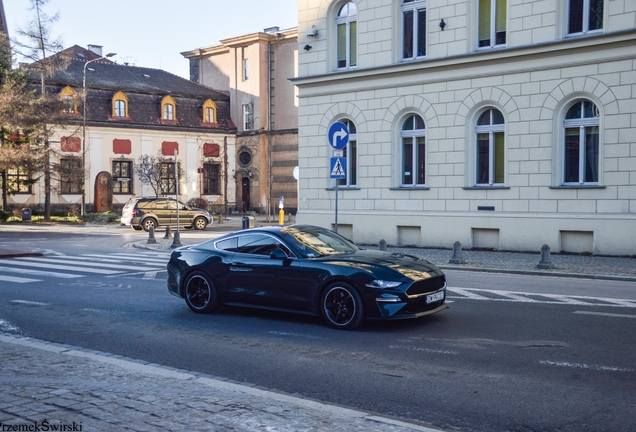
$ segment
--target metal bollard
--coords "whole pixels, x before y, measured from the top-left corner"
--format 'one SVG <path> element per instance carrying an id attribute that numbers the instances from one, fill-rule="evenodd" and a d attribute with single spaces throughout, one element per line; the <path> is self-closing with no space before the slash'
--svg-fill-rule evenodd
<path id="1" fill-rule="evenodd" d="M 245 216 L 243 217 L 242 218 L 242 229 L 248 229 L 249 227 L 249 217 Z"/>
<path id="2" fill-rule="evenodd" d="M 462 256 L 461 247 L 461 243 L 458 241 L 456 241 L 453 246 L 453 255 L 449 261 L 449 263 L 454 264 L 463 264 L 466 262 L 465 261 Z"/>
<path id="3" fill-rule="evenodd" d="M 383 239 L 382 238 L 379 242 L 379 250 L 382 251 L 386 251 L 387 247 L 387 242 Z"/>
<path id="4" fill-rule="evenodd" d="M 155 244 L 157 243 L 155 238 L 154 227 L 150 227 L 149 232 L 149 237 L 147 241 L 147 244 Z"/>
<path id="5" fill-rule="evenodd" d="M 170 227 L 168 226 L 167 225 L 165 232 L 165 237 L 164 235 L 163 239 L 168 239 L 172 238 L 171 231 Z"/>
<path id="6" fill-rule="evenodd" d="M 178 230 L 175 230 L 173 242 L 171 245 L 171 248 L 174 248 L 182 246 L 181 242 L 180 241 L 180 234 Z"/>
<path id="7" fill-rule="evenodd" d="M 538 265 L 537 263 L 537 268 L 542 269 L 548 269 L 555 268 L 555 265 L 551 262 L 550 253 L 550 247 L 546 244 L 544 244 L 541 248 L 541 259 L 539 263 Z"/>

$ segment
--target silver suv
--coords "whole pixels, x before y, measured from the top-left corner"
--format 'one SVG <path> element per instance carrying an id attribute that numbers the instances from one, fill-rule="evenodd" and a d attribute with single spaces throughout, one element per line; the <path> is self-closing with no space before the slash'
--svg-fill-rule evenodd
<path id="1" fill-rule="evenodd" d="M 177 207 L 179 216 L 179 224 L 187 228 L 193 228 L 198 230 L 202 230 L 206 228 L 208 224 L 212 223 L 212 215 L 206 210 L 190 207 L 172 198 L 162 197 L 133 197 L 125 205 L 122 211 L 121 224 L 129 226 L 136 230 L 143 230 L 148 231 L 152 228 L 156 228 L 160 226 L 176 226 L 177 222 Z"/>

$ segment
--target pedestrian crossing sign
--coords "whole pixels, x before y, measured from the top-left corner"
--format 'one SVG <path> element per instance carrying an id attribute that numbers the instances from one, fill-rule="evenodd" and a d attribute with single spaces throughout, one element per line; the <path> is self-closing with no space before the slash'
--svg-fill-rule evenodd
<path id="1" fill-rule="evenodd" d="M 342 179 L 346 178 L 345 168 L 346 166 L 346 158 L 342 157 L 332 157 L 330 165 L 330 178 L 335 179 Z"/>

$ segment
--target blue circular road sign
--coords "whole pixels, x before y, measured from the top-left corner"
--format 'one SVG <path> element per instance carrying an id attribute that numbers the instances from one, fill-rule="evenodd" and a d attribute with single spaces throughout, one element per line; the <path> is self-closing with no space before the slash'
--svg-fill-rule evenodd
<path id="1" fill-rule="evenodd" d="M 337 150 L 340 150 L 345 148 L 349 140 L 349 132 L 347 127 L 344 123 L 340 122 L 334 122 L 329 129 L 328 136 L 329 142 L 332 147 Z"/>

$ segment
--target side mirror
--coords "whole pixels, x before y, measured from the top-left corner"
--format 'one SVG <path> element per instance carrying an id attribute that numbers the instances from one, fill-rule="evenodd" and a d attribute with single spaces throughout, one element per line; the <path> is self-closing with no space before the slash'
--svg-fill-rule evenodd
<path id="1" fill-rule="evenodd" d="M 281 249 L 277 249 L 279 248 L 275 249 L 270 253 L 270 258 L 273 259 L 284 259 L 288 258 L 287 254 Z"/>
<path id="2" fill-rule="evenodd" d="M 183 205 L 182 210 L 189 210 L 188 206 L 184 206 Z"/>

